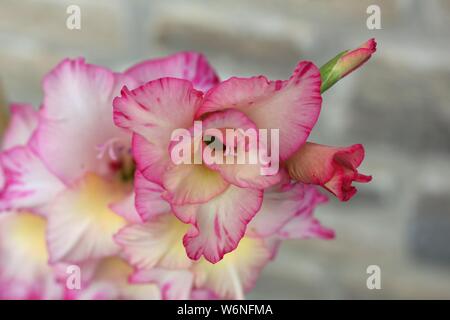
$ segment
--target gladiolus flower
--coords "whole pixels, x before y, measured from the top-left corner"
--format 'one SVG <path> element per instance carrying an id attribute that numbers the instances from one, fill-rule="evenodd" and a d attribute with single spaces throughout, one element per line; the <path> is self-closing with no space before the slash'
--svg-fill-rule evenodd
<path id="1" fill-rule="evenodd" d="M 314 215 L 315 207 L 328 199 L 314 185 L 322 186 L 343 201 L 350 199 L 356 192 L 353 182 L 368 182 L 372 178 L 357 172 L 365 153 L 361 144 L 339 149 L 306 142 L 321 110 L 322 92 L 364 63 L 375 50 L 375 40 L 370 40 L 358 49 L 340 54 L 319 70 L 312 62 L 299 62 L 290 79 L 272 81 L 263 76 L 244 78 L 233 77 L 221 82 L 213 69 L 201 54 L 188 52 L 143 62 L 121 73 L 85 63 L 83 59 L 65 59 L 43 79 L 44 99 L 38 112 L 28 105 L 12 105 L 9 125 L 2 140 L 0 162 L 0 298 L 59 299 L 242 299 L 254 285 L 261 271 L 276 255 L 280 243 L 285 239 L 334 238 L 334 231 L 323 226 Z M 80 291 L 67 287 L 67 267 L 74 264 L 81 268 Z M 174 154 L 183 160 L 175 161 Z"/>
<path id="2" fill-rule="evenodd" d="M 232 78 L 213 87 L 205 94 L 195 89 L 190 81 L 171 78 L 164 78 L 152 81 L 134 90 L 122 89 L 122 95 L 114 100 L 114 120 L 119 127 L 133 131 L 133 153 L 139 170 L 144 178 L 162 186 L 165 191 L 164 196 L 171 204 L 174 213 L 182 221 L 191 225 L 183 240 L 189 257 L 197 261 L 202 255 L 209 261 L 215 263 L 221 260 L 225 254 L 234 250 L 245 233 L 247 225 L 261 207 L 264 189 L 279 182 L 279 175 L 265 176 L 260 174 L 259 165 L 250 169 L 248 165 L 228 164 L 209 167 L 203 164 L 187 164 L 177 165 L 173 163 L 170 154 L 172 133 L 180 127 L 193 132 L 194 120 L 202 120 L 209 129 L 223 130 L 229 128 L 253 127 L 260 129 L 279 129 L 279 161 L 286 160 L 305 142 L 319 115 L 322 100 L 320 94 L 320 72 L 311 62 L 300 62 L 289 80 L 281 81 L 270 81 L 262 76 L 250 78 Z M 195 145 L 193 152 L 197 152 Z"/>

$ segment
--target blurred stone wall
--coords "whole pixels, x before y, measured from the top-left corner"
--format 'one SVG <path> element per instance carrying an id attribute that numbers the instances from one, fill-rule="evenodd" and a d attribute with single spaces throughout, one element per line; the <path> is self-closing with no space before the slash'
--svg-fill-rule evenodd
<path id="1" fill-rule="evenodd" d="M 299 59 L 309 59 L 321 65 L 341 50 L 355 47 L 372 36 L 378 40 L 378 52 L 364 68 L 342 81 L 325 94 L 321 118 L 310 139 L 324 144 L 343 145 L 362 143 L 366 146 L 366 159 L 360 171 L 374 175 L 374 182 L 360 187 L 357 196 L 348 203 L 339 203 L 331 198 L 330 205 L 319 208 L 318 213 L 324 224 L 336 229 L 337 237 L 334 241 L 292 241 L 283 245 L 276 261 L 267 267 L 250 298 L 388 298 L 450 298 L 450 8 L 449 0 L 328 0 L 215 0 L 169 1 L 71 0 L 0 0 L 0 78 L 7 101 L 41 103 L 41 77 L 63 58 L 83 56 L 91 63 L 102 64 L 120 71 L 140 60 L 183 50 L 203 51 L 223 78 L 264 74 L 274 79 L 287 78 Z M 381 7 L 382 30 L 368 30 L 366 26 L 366 9 L 372 3 Z M 66 25 L 66 8 L 73 3 L 81 7 L 81 30 L 67 30 Z M 381 269 L 381 290 L 368 290 L 366 286 L 366 267 L 377 264 Z"/>

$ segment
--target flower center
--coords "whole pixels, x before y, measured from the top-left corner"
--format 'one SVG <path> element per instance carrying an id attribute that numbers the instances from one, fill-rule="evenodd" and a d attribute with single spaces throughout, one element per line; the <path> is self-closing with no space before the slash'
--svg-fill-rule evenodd
<path id="1" fill-rule="evenodd" d="M 124 182 L 130 182 L 133 180 L 135 169 L 135 164 L 132 158 L 131 152 L 129 148 L 125 146 L 125 143 L 121 139 L 117 138 L 111 138 L 104 143 L 100 145 L 96 148 L 98 152 L 97 157 L 99 159 L 103 159 L 107 158 L 110 170 L 114 173 L 118 174 L 120 180 Z"/>

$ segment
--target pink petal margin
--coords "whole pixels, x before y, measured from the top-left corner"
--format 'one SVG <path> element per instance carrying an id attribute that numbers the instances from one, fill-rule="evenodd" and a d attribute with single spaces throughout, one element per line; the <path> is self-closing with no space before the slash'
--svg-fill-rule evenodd
<path id="1" fill-rule="evenodd" d="M 248 188 L 244 189 L 230 185 L 225 192 L 204 204 L 177 206 L 172 206 L 173 211 L 182 222 L 193 224 L 183 238 L 183 243 L 190 259 L 197 260 L 202 256 L 212 263 L 216 263 L 222 259 L 225 254 L 234 250 L 238 245 L 245 233 L 248 224 L 261 207 L 263 196 L 263 191 Z"/>
<path id="2" fill-rule="evenodd" d="M 147 60 L 132 67 L 125 71 L 125 74 L 132 77 L 141 85 L 160 78 L 169 77 L 184 79 L 189 80 L 193 85 L 195 89 L 205 92 L 218 83 L 219 83 L 219 78 L 214 70 L 207 60 L 205 56 L 199 53 L 193 52 L 181 52 L 166 57 Z"/>

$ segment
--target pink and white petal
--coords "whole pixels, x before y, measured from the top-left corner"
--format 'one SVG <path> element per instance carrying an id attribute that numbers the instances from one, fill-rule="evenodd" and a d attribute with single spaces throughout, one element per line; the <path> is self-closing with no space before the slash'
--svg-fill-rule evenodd
<path id="1" fill-rule="evenodd" d="M 154 144 L 150 144 L 145 138 L 138 134 L 134 133 L 132 135 L 132 151 L 133 157 L 136 162 L 137 171 L 141 171 L 145 178 L 153 182 L 162 185 L 162 176 L 165 171 L 168 165 L 167 152 L 163 147 L 164 147 L 161 142 L 157 148 Z"/>
<path id="2" fill-rule="evenodd" d="M 66 187 L 57 177 L 50 173 L 42 162 L 28 147 L 20 146 L 8 150 L 0 154 L 0 162 L 5 178 L 5 184 L 3 189 L 0 193 L 0 211 L 5 210 L 35 208 L 41 206 L 52 200 L 55 196 Z"/>
<path id="3" fill-rule="evenodd" d="M 195 89 L 205 92 L 218 83 L 219 79 L 214 70 L 210 65 L 207 60 L 202 54 L 194 52 L 181 52 L 162 58 L 148 60 L 140 63 L 128 69 L 125 73 L 138 81 L 139 85 L 141 85 L 153 80 L 166 77 L 178 78 L 188 80 L 192 83 Z"/>
<path id="4" fill-rule="evenodd" d="M 321 225 L 319 221 L 314 216 L 310 215 L 304 215 L 302 214 L 297 216 L 292 219 L 281 228 L 278 232 L 278 236 L 282 239 L 306 239 L 313 238 L 328 239 L 332 239 L 336 236 L 334 230 L 325 227 Z"/>
<path id="5" fill-rule="evenodd" d="M 162 175 L 170 161 L 168 150 L 172 133 L 175 129 L 192 127 L 194 116 L 202 99 L 202 93 L 194 89 L 189 81 L 172 78 L 162 78 L 148 83 L 130 92 L 126 87 L 121 91 L 121 96 L 114 99 L 114 121 L 117 126 L 133 131 L 133 152 L 138 168 L 147 179 L 162 184 Z"/>
<path id="6" fill-rule="evenodd" d="M 203 131 L 206 133 L 210 129 L 225 129 L 229 128 L 233 129 L 252 130 L 257 130 L 256 124 L 243 113 L 237 110 L 231 109 L 221 111 L 212 113 L 208 115 L 203 119 L 202 124 Z"/>
<path id="7" fill-rule="evenodd" d="M 267 237 L 276 234 L 286 224 L 295 217 L 301 215 L 310 215 L 318 204 L 325 202 L 327 198 L 317 190 L 315 186 L 308 185 L 297 182 L 280 185 L 276 188 L 272 188 L 265 191 L 263 203 L 258 213 L 249 225 L 249 233 L 263 237 Z"/>
<path id="8" fill-rule="evenodd" d="M 5 282 L 0 282 L 0 299 L 3 300 L 61 300 L 64 296 L 64 288 L 54 280 L 50 273 L 46 276 L 41 278 L 35 278 L 31 283 L 20 282 L 20 280 L 14 279 L 9 279 Z"/>
<path id="9" fill-rule="evenodd" d="M 186 300 L 190 298 L 193 281 L 193 274 L 187 270 L 170 270 L 158 268 L 138 270 L 131 276 L 130 280 L 133 284 L 142 283 L 154 283 L 158 285 L 161 291 L 162 299 L 167 300 Z"/>
<path id="10" fill-rule="evenodd" d="M 202 164 L 197 159 L 201 160 L 202 143 L 202 136 L 195 133 L 195 128 L 191 126 L 190 130 L 185 130 L 179 138 L 172 140 L 169 146 L 169 151 L 171 158 L 170 164 L 166 167 L 166 171 L 163 175 L 163 186 L 166 191 L 162 196 L 172 204 L 177 205 L 203 203 L 208 201 L 222 192 L 227 188 L 228 184 L 221 176 L 218 172 L 212 170 Z M 191 156 L 187 159 L 185 156 Z"/>
<path id="11" fill-rule="evenodd" d="M 204 203 L 216 197 L 225 191 L 229 184 L 222 178 L 221 174 L 201 164 L 180 164 L 172 166 L 164 173 L 163 180 L 163 186 L 168 191 L 164 194 L 164 198 L 172 204 L 175 205 L 193 204 Z"/>
<path id="12" fill-rule="evenodd" d="M 204 148 L 211 148 L 210 152 L 203 152 L 203 161 L 205 165 L 214 170 L 219 172 L 226 181 L 240 187 L 249 188 L 263 189 L 280 182 L 280 176 L 275 173 L 271 175 L 267 175 L 265 171 L 270 164 L 267 159 L 261 159 L 261 150 L 267 150 L 258 136 L 258 132 L 255 124 L 244 114 L 237 110 L 229 109 L 222 112 L 215 112 L 205 118 L 203 122 L 204 135 L 208 135 L 208 133 L 211 129 L 218 130 L 222 133 L 220 137 L 214 136 L 227 147 L 224 153 L 223 146 L 219 144 L 218 149 L 214 149 L 215 142 Z M 208 156 L 211 152 L 211 158 Z"/>
<path id="13" fill-rule="evenodd" d="M 88 174 L 73 186 L 58 195 L 45 209 L 48 221 L 47 240 L 51 263 L 62 262 L 77 263 L 89 259 L 102 258 L 119 253 L 119 247 L 113 240 L 112 236 L 126 224 L 125 220 L 110 209 L 110 204 L 126 197 L 126 191 L 119 185 L 93 174 Z"/>
<path id="14" fill-rule="evenodd" d="M 226 155 L 225 157 L 224 164 L 204 164 L 213 170 L 219 172 L 223 179 L 227 182 L 239 187 L 245 188 L 264 189 L 274 185 L 280 182 L 281 178 L 278 169 L 274 169 L 275 174 L 267 175 L 262 171 L 262 168 L 269 168 L 266 166 L 258 163 L 254 164 L 248 163 L 237 163 L 237 156 L 231 155 Z M 248 160 L 250 152 L 257 152 L 257 149 L 246 152 L 246 156 Z M 226 161 L 233 162 L 235 164 L 226 164 Z"/>
<path id="15" fill-rule="evenodd" d="M 183 242 L 189 257 L 194 260 L 198 260 L 202 256 L 212 263 L 216 263 L 222 259 L 225 254 L 234 250 L 238 245 L 245 233 L 247 225 L 261 207 L 263 192 L 259 190 L 238 187 L 230 185 L 225 192 L 205 203 L 194 205 L 172 206 L 174 212 L 180 220 L 192 224 L 189 230 L 183 238 Z"/>
<path id="16" fill-rule="evenodd" d="M 253 288 L 260 273 L 263 267 L 270 261 L 272 254 L 271 250 L 267 247 L 262 239 L 258 238 L 254 238 L 244 237 L 236 250 L 226 256 L 220 261 L 214 265 L 203 259 L 194 265 L 193 270 L 195 277 L 195 288 L 209 289 L 215 293 L 220 299 L 244 299 L 244 295 Z"/>
<path id="17" fill-rule="evenodd" d="M 111 210 L 115 212 L 115 213 L 124 218 L 127 222 L 132 223 L 142 223 L 143 221 L 136 209 L 135 202 L 135 197 L 136 197 L 134 192 L 133 192 L 124 199 L 110 205 Z"/>
<path id="18" fill-rule="evenodd" d="M 146 179 L 140 171 L 136 170 L 135 175 L 134 182 L 135 194 L 136 192 L 135 201 L 135 206 L 137 211 L 141 218 L 144 222 L 150 219 L 166 213 L 170 211 L 170 206 L 168 202 L 162 198 L 162 195 L 165 190 L 161 186 Z"/>
<path id="19" fill-rule="evenodd" d="M 118 232 L 114 237 L 115 241 L 122 249 L 122 251 L 128 262 L 137 269 L 149 269 L 159 267 L 170 269 L 182 269 L 190 267 L 192 261 L 187 257 L 184 249 L 182 239 L 189 226 L 181 222 L 172 213 L 169 213 L 150 220 L 144 224 L 132 224 L 125 227 Z"/>
<path id="20" fill-rule="evenodd" d="M 63 288 L 57 281 L 52 269 L 48 264 L 48 254 L 45 241 L 45 232 L 46 222 L 43 217 L 27 212 L 19 213 L 8 213 L 2 216 L 0 220 L 0 299 L 61 299 L 63 295 Z"/>
<path id="21" fill-rule="evenodd" d="M 36 127 L 37 127 L 39 118 L 38 113 L 31 105 L 27 104 L 12 104 L 10 109 L 11 115 L 9 123 L 4 133 L 2 144 L 2 148 L 3 150 L 11 148 L 15 146 L 26 145 Z"/>
<path id="22" fill-rule="evenodd" d="M 321 80 L 319 69 L 310 62 L 300 62 L 289 80 L 285 81 L 270 81 L 263 76 L 248 78 L 231 78 L 214 87 L 206 94 L 204 103 L 198 111 L 197 116 L 210 112 L 233 108 L 243 112 L 256 124 L 259 129 L 279 129 L 279 151 L 281 160 L 285 160 L 291 155 L 305 142 L 317 120 L 320 112 L 322 99 L 320 93 Z"/>
<path id="23" fill-rule="evenodd" d="M 32 138 L 30 145 L 43 160 L 49 169 L 65 182 L 70 183 L 78 180 L 87 172 L 96 172 L 100 174 L 110 173 L 110 161 L 107 157 L 99 158 L 98 147 L 114 138 L 122 141 L 125 145 L 129 145 L 130 139 L 125 131 L 115 126 L 111 118 L 112 114 L 112 100 L 124 84 L 133 84 L 134 80 L 121 75 L 117 75 L 106 69 L 95 65 L 86 64 L 83 59 L 70 60 L 66 58 L 44 78 L 44 99 L 39 126 Z"/>
<path id="24" fill-rule="evenodd" d="M 132 267 L 122 259 L 117 257 L 108 257 L 110 258 L 103 259 L 96 271 L 96 273 L 93 279 L 93 283 L 107 283 L 114 284 L 117 294 L 116 299 L 139 300 L 152 300 L 161 298 L 160 290 L 156 285 L 150 284 L 136 284 L 130 283 L 129 279 L 132 275 L 133 271 Z"/>

